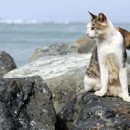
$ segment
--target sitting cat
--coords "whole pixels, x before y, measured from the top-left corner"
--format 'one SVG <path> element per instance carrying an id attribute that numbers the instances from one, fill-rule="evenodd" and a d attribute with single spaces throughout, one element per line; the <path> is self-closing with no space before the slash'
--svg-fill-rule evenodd
<path id="1" fill-rule="evenodd" d="M 87 69 L 86 74 L 84 80 L 85 90 L 88 91 L 92 90 L 96 91 L 94 95 L 101 96 L 108 95 L 113 96 L 117 96 L 123 98 L 124 101 L 130 102 L 130 98 L 128 92 L 127 74 L 126 69 L 126 64 L 125 66 L 127 56 L 126 51 L 124 45 L 124 41 L 122 36 L 120 32 L 116 30 L 112 23 L 111 23 L 103 13 L 99 13 L 99 15 L 98 16 L 94 15 L 91 13 L 89 13 L 91 17 L 91 21 L 87 24 L 87 36 L 94 39 L 96 42 L 96 46 L 93 51 L 89 66 Z"/>

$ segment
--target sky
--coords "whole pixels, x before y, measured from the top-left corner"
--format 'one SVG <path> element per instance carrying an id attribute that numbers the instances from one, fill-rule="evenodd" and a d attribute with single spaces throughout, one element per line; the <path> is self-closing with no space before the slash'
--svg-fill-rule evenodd
<path id="1" fill-rule="evenodd" d="M 0 17 L 1 19 L 10 20 L 25 20 L 30 21 L 35 20 L 41 22 L 63 22 L 67 21 L 72 22 L 87 22 L 89 19 L 88 11 L 93 12 L 91 13 L 98 14 L 99 12 L 103 12 L 111 21 L 120 23 L 124 22 L 125 23 L 130 23 L 130 0 L 0 0 Z"/>

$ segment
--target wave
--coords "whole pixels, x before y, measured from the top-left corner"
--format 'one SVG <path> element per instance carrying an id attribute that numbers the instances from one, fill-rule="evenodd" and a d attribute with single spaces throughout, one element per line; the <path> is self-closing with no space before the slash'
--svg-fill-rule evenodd
<path id="1" fill-rule="evenodd" d="M 52 21 L 46 22 L 34 20 L 30 21 L 24 20 L 6 20 L 0 19 L 0 23 L 7 24 L 63 24 L 68 25 L 66 24 L 71 24 L 74 22 L 64 21 Z M 77 21 L 76 23 L 78 23 Z"/>
<path id="2" fill-rule="evenodd" d="M 22 20 L 13 20 L 15 21 L 11 20 L 0 20 L 0 23 L 7 24 L 36 24 L 41 23 L 35 20 L 30 21 Z"/>

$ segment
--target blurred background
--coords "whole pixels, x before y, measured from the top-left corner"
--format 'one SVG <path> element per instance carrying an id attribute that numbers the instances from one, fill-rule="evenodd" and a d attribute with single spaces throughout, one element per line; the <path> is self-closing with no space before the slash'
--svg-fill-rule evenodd
<path id="1" fill-rule="evenodd" d="M 108 0 L 110 1 L 100 0 L 97 1 L 93 0 L 0 0 L 0 49 L 5 51 L 12 55 L 15 60 L 17 65 L 21 66 L 27 63 L 30 56 L 36 48 L 43 48 L 52 44 L 59 43 L 71 44 L 86 33 L 86 25 L 89 20 L 88 10 L 89 11 L 95 14 L 102 12 L 113 22 L 115 26 L 118 26 L 130 31 L 130 14 L 129 16 L 130 9 L 129 4 L 130 6 L 130 0 Z"/>

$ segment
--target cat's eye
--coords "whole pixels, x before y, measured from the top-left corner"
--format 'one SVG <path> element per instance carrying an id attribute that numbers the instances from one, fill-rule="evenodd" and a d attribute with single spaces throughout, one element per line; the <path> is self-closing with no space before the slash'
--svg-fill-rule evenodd
<path id="1" fill-rule="evenodd" d="M 94 30 L 96 28 L 92 27 L 91 30 Z"/>

